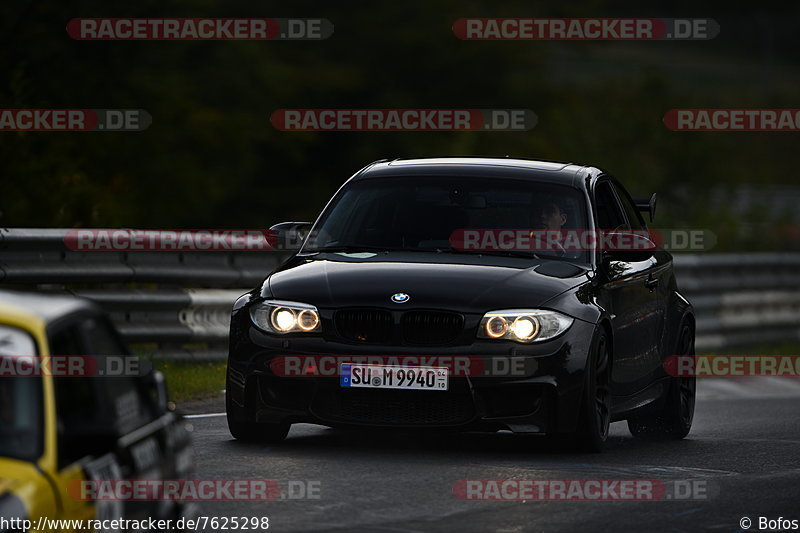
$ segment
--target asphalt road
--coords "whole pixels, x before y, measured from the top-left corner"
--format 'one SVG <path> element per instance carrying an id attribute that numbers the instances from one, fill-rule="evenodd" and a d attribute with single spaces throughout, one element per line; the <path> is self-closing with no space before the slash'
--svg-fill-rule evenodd
<path id="1" fill-rule="evenodd" d="M 752 520 L 750 531 L 759 531 L 759 518 L 800 520 L 800 382 L 771 379 L 701 383 L 693 430 L 686 440 L 666 443 L 641 441 L 630 436 L 624 423 L 613 424 L 610 441 L 602 454 L 566 453 L 558 444 L 540 438 L 507 434 L 405 434 L 339 430 L 304 424 L 294 425 L 285 443 L 271 447 L 238 443 L 229 436 L 224 416 L 204 416 L 186 420 L 193 427 L 197 478 L 211 479 L 274 478 L 285 489 L 284 498 L 268 502 L 233 501 L 204 503 L 204 516 L 269 516 L 271 531 L 364 531 L 387 532 L 445 531 L 633 531 L 741 531 L 740 520 L 746 516 Z M 645 479 L 665 482 L 672 498 L 650 501 L 465 501 L 454 496 L 453 488 L 458 479 Z M 318 499 L 298 498 L 302 486 L 318 491 Z M 682 500 L 675 482 L 682 488 L 692 487 L 695 493 Z"/>

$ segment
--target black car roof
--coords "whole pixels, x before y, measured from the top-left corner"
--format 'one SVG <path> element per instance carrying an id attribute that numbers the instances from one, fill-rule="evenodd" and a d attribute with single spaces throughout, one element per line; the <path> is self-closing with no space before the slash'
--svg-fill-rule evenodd
<path id="1" fill-rule="evenodd" d="M 567 185 L 584 189 L 586 178 L 594 178 L 601 173 L 598 169 L 572 163 L 501 157 L 448 157 L 446 158 L 398 159 L 390 161 L 378 161 L 364 168 L 351 179 L 358 180 L 380 177 L 417 175 L 446 176 L 451 175 L 493 177 L 519 179 L 531 179 Z"/>

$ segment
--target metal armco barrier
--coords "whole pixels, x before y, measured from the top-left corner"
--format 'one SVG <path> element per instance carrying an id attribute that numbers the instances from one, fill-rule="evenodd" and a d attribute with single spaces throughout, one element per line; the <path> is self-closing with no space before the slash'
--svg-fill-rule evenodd
<path id="1" fill-rule="evenodd" d="M 717 351 L 744 346 L 775 344 L 800 341 L 800 257 L 799 253 L 755 253 L 751 254 L 674 254 L 678 287 L 694 306 L 697 319 L 697 351 Z"/>
<path id="2" fill-rule="evenodd" d="M 234 299 L 256 285 L 288 257 L 287 252 L 241 251 L 165 252 L 70 251 L 64 244 L 65 229 L 0 229 L 0 283 L 3 287 L 30 290 L 65 290 L 94 301 L 108 311 L 124 338 L 138 350 L 169 359 L 222 360 L 226 357 L 229 313 Z M 744 346 L 800 341 L 800 254 L 761 253 L 757 254 L 674 254 L 679 287 L 695 307 L 697 318 L 697 349 L 718 351 Z"/>
<path id="3" fill-rule="evenodd" d="M 229 317 L 232 305 L 236 298 L 258 284 L 289 256 L 287 252 L 271 251 L 206 251 L 178 252 L 72 251 L 65 244 L 66 229 L 38 229 L 15 228 L 0 230 L 0 286 L 9 289 L 68 292 L 94 301 L 108 312 L 123 337 L 136 351 L 167 359 L 210 360 L 224 360 L 227 356 L 227 341 Z"/>

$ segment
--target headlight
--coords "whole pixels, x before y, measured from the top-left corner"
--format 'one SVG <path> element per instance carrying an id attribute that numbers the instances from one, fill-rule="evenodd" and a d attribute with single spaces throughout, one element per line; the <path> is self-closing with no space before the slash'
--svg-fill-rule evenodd
<path id="1" fill-rule="evenodd" d="M 486 313 L 481 321 L 478 332 L 478 338 L 511 340 L 526 343 L 543 341 L 556 337 L 568 329 L 573 322 L 572 318 L 554 311 L 542 310 L 501 310 Z"/>
<path id="2" fill-rule="evenodd" d="M 297 333 L 309 333 L 321 331 L 321 324 L 319 314 L 314 306 L 297 302 L 273 301 L 268 300 L 250 307 L 250 314 L 252 322 L 259 328 L 265 331 L 278 334 Z"/>

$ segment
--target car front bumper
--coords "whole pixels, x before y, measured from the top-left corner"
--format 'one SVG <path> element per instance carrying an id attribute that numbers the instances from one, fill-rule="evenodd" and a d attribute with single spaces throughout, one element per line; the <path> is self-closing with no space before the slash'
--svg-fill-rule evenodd
<path id="1" fill-rule="evenodd" d="M 360 345 L 312 336 L 277 336 L 266 334 L 253 326 L 246 311 L 233 314 L 228 365 L 227 393 L 233 407 L 247 413 L 248 419 L 265 423 L 314 423 L 332 426 L 358 426 L 412 428 L 440 428 L 487 430 L 507 429 L 522 433 L 554 433 L 574 430 L 584 385 L 584 372 L 595 326 L 577 319 L 563 335 L 548 341 L 527 345 L 506 341 L 477 340 L 469 346 L 428 347 Z M 400 360 L 406 362 L 409 358 L 424 361 L 471 361 L 467 371 L 463 365 L 450 378 L 448 391 L 346 388 L 339 385 L 338 363 L 356 359 L 368 362 Z M 285 366 L 276 362 L 291 359 L 306 371 L 299 374 L 284 371 Z"/>

